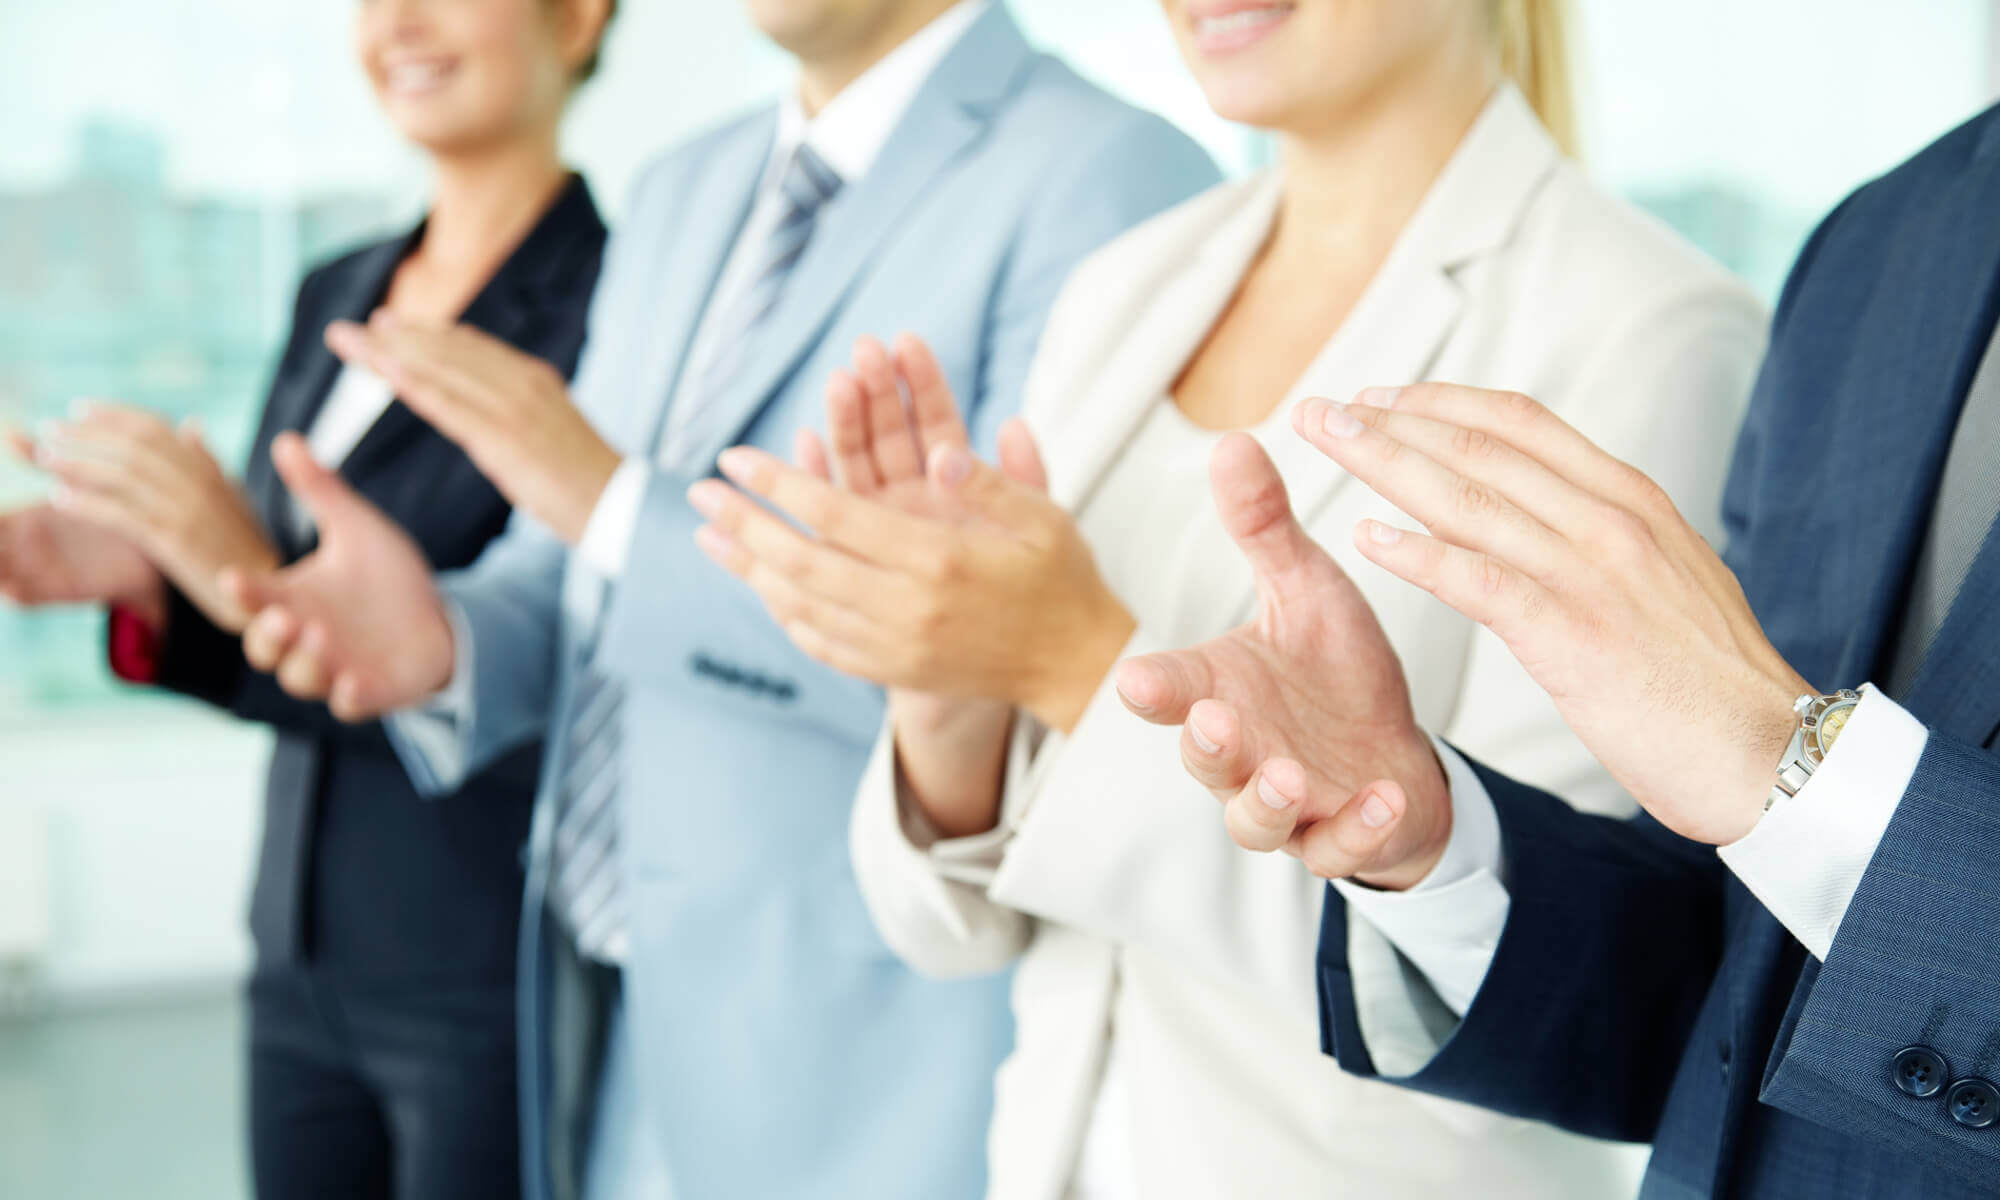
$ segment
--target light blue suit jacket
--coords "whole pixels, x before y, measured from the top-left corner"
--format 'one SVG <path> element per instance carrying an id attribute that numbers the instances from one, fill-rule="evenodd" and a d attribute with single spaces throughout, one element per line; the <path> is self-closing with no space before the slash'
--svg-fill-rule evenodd
<path id="1" fill-rule="evenodd" d="M 740 1197 L 972 1198 L 982 1195 L 992 1073 L 1012 1041 L 1004 977 L 947 982 L 919 979 L 877 937 L 852 878 L 846 841 L 851 796 L 883 715 L 879 690 L 816 665 L 792 648 L 750 592 L 697 552 L 686 477 L 655 473 L 622 577 L 601 619 L 599 661 L 626 678 L 621 854 L 632 925 L 624 994 L 638 1081 L 682 1200 Z M 1072 266 L 1103 241 L 1216 181 L 1213 164 L 1168 123 L 1113 100 L 1028 44 L 998 4 L 971 28 L 926 83 L 871 170 L 832 201 L 726 404 L 732 416 L 695 461 L 742 441 L 787 455 L 796 429 L 822 423 L 824 382 L 861 334 L 919 333 L 936 351 L 983 448 L 1016 407 L 1049 305 Z M 647 171 L 606 255 L 575 395 L 598 428 L 628 453 L 650 451 L 716 278 L 747 216 L 775 134 L 775 109 L 762 110 L 671 151 Z M 522 519 L 476 566 L 444 583 L 471 635 L 475 701 L 461 748 L 471 766 L 561 721 L 578 632 L 559 603 L 570 553 L 544 530 Z M 522 985 L 524 1143 L 530 1196 L 546 1192 L 548 938 L 563 936 L 543 907 L 553 813 L 546 779 L 532 837 Z"/>

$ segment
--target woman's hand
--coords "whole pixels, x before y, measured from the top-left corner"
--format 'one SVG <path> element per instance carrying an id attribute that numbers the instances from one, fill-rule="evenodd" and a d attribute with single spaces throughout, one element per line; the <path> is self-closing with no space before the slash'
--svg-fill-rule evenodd
<path id="1" fill-rule="evenodd" d="M 941 509 L 963 514 L 957 521 L 912 514 L 879 499 L 856 496 L 758 450 L 742 446 L 723 453 L 721 470 L 732 481 L 811 531 L 803 534 L 720 481 L 704 481 L 690 489 L 690 502 L 710 523 L 696 533 L 707 555 L 751 585 L 801 651 L 839 670 L 883 684 L 951 696 L 996 698 L 1026 709 L 1052 729 L 1071 730 L 1132 632 L 1134 621 L 1103 581 L 1074 521 L 1043 494 L 978 461 L 964 445 L 940 444 L 928 453 L 927 483 Z M 1003 457 L 1019 461 L 1035 455 L 1031 436 L 1017 420 L 1002 431 Z"/>
<path id="2" fill-rule="evenodd" d="M 241 630 L 249 615 L 225 596 L 217 582 L 225 567 L 257 572 L 275 567 L 279 561 L 240 489 L 227 477 L 190 424 L 176 429 L 157 416 L 125 406 L 94 405 L 81 409 L 76 419 L 54 424 L 34 450 L 34 460 L 62 484 L 55 501 L 63 511 L 114 533 L 142 553 L 218 626 L 235 633 Z"/>
<path id="3" fill-rule="evenodd" d="M 907 332 L 896 339 L 893 354 L 873 338 L 861 338 L 854 347 L 851 369 L 832 372 L 827 386 L 827 431 L 833 450 L 812 430 L 801 430 L 794 461 L 816 475 L 915 516 L 954 521 L 966 517 L 956 500 L 929 487 L 924 464 L 933 446 L 969 447 L 971 439 L 947 380 L 929 347 Z M 1005 699 L 954 696 L 892 686 L 886 693 L 899 770 L 908 789 L 942 837 L 965 836 L 987 831 L 997 822 L 1006 751 L 1015 708 Z M 1046 487 L 1038 458 L 1002 466 L 1012 477 L 1040 491 Z"/>
<path id="4" fill-rule="evenodd" d="M 75 604 L 122 605 L 157 629 L 165 620 L 163 583 L 160 574 L 144 556 L 122 537 L 47 503 L 0 514 L 0 596 L 23 607 Z"/>

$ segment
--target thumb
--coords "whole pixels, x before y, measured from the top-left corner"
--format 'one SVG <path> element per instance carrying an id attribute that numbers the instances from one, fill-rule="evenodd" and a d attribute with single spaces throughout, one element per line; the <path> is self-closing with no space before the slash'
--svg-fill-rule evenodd
<path id="1" fill-rule="evenodd" d="M 1214 678 L 1207 658 L 1198 648 L 1145 655 L 1125 660 L 1115 668 L 1114 681 L 1121 699 L 1134 714 L 1154 724 L 1177 725 L 1186 721 L 1190 710 L 1197 702 L 1214 694 Z"/>
<path id="2" fill-rule="evenodd" d="M 278 570 L 252 570 L 233 565 L 220 570 L 215 583 L 225 600 L 247 619 L 274 605 L 284 602 L 283 572 Z"/>
<path id="3" fill-rule="evenodd" d="M 1264 448 L 1247 434 L 1231 433 L 1218 442 L 1210 463 L 1211 490 L 1222 524 L 1247 560 L 1266 599 L 1304 595 L 1320 606 L 1337 597 L 1329 594 L 1329 586 L 1358 600 L 1360 594 L 1327 551 L 1310 537 L 1292 510 L 1284 482 Z"/>
<path id="4" fill-rule="evenodd" d="M 933 446 L 928 458 L 928 476 L 932 486 L 960 500 L 973 511 L 1010 530 L 1021 529 L 1041 519 L 1050 505 L 1045 496 L 999 469 L 981 461 L 965 445 L 947 443 Z"/>
<path id="5" fill-rule="evenodd" d="M 1017 417 L 1007 421 L 1000 430 L 998 441 L 999 460 L 1003 473 L 1018 482 L 1045 494 L 1048 489 L 1047 473 L 1032 433 L 1024 420 Z"/>
<path id="6" fill-rule="evenodd" d="M 274 440 L 271 453 L 274 466 L 286 486 L 309 512 L 320 529 L 322 542 L 328 541 L 334 530 L 363 517 L 368 511 L 366 502 L 336 473 L 319 464 L 312 456 L 303 438 L 292 432 L 285 432 Z"/>

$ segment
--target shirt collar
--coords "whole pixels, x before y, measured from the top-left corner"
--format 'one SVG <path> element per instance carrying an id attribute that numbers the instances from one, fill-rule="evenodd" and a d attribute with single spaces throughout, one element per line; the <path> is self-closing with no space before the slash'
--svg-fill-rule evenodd
<path id="1" fill-rule="evenodd" d="M 992 0 L 961 0 L 870 67 L 834 97 L 811 120 L 805 116 L 796 85 L 787 90 L 779 108 L 777 133 L 765 185 L 773 183 L 800 142 L 806 143 L 849 185 L 865 176 L 925 81 L 987 8 Z"/>

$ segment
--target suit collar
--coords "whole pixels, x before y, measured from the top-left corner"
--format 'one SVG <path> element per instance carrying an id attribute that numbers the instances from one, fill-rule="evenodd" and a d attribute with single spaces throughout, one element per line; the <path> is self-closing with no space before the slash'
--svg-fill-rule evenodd
<path id="1" fill-rule="evenodd" d="M 733 443 L 798 367 L 875 254 L 924 197 L 933 181 L 983 133 L 996 110 L 1016 89 L 1034 54 L 1002 4 L 987 7 L 931 73 L 866 176 L 850 182 L 820 213 L 817 227 L 776 306 L 753 334 L 752 367 L 742 372 L 726 393 L 699 401 L 726 406 L 730 418 L 705 425 L 714 432 L 705 445 L 691 446 L 686 462 L 705 472 L 720 450 Z M 701 303 L 679 323 L 674 388 L 678 388 L 691 335 L 747 215 L 758 170 L 753 165 L 735 185 L 716 183 L 718 191 L 735 190 L 733 233 L 713 252 Z M 764 118 L 762 144 L 767 150 L 775 129 L 775 117 Z"/>
<path id="2" fill-rule="evenodd" d="M 463 310 L 458 320 L 510 345 L 521 345 L 556 307 L 584 302 L 577 292 L 579 258 L 602 241 L 603 227 L 586 182 L 573 173 L 554 201 Z M 360 478 L 393 455 L 396 449 L 427 426 L 399 400 L 390 405 L 353 448 L 341 470 L 351 478 Z M 391 263 L 376 292 L 377 303 L 386 290 L 388 273 L 393 273 L 396 263 Z M 412 248 L 423 231 L 421 223 L 404 245 Z"/>
<path id="3" fill-rule="evenodd" d="M 461 320 L 512 344 L 547 313 L 565 304 L 580 303 L 578 270 L 591 261 L 604 229 L 586 182 L 572 174 L 554 202 L 470 302 Z M 308 339 L 307 358 L 292 387 L 274 399 L 262 445 L 279 431 L 308 431 L 330 392 L 343 364 L 319 341 L 327 325 L 337 320 L 364 320 L 384 299 L 396 269 L 420 241 L 428 220 L 405 233 L 358 251 L 328 272 L 324 293 L 309 311 L 301 311 L 295 336 Z M 357 443 L 339 470 L 355 479 L 378 466 L 401 444 L 426 427 L 405 405 L 392 403 Z M 253 461 L 247 479 L 268 513 L 285 512 L 291 498 L 266 462 Z M 288 521 L 273 521 L 273 532 L 283 547 L 298 553 Z"/>
<path id="4" fill-rule="evenodd" d="M 1878 513 L 1873 520 L 1841 520 L 1827 531 L 1832 553 L 1825 567 L 1856 583 L 1862 594 L 1835 677 L 1824 686 L 1849 686 L 1878 672 L 1895 636 L 1935 503 L 1937 487 L 1957 421 L 2000 316 L 2000 224 L 1990 220 L 1992 198 L 2000 193 L 2000 159 L 1990 130 L 1968 167 L 1945 189 L 1934 212 L 1905 225 L 1924 241 L 1907 253 L 1892 255 L 1893 271 L 1871 287 L 1875 296 L 1893 298 L 1895 323 L 1883 332 L 1880 352 L 1867 356 L 1868 368 L 1849 375 L 1844 405 L 1822 407 L 1828 419 L 1867 422 L 1870 434 L 1837 439 L 1842 461 L 1828 474 L 1852 485 L 1869 479 L 1902 481 L 1900 487 L 1858 487 L 1847 498 Z M 1990 534 L 1907 700 L 1926 719 L 1951 712 L 1934 701 L 1957 693 L 1974 676 L 1989 678 L 1988 698 L 2000 684 L 2000 643 L 1975 628 L 1981 619 L 1967 610 L 1995 585 L 1999 569 Z M 1922 419 L 1894 420 L 1899 406 Z M 1984 711 L 1995 713 L 1996 700 L 1987 699 Z"/>
<path id="5" fill-rule="evenodd" d="M 1517 91 L 1509 84 L 1496 92 L 1437 178 L 1355 306 L 1280 403 L 1281 410 L 1312 394 L 1344 398 L 1367 386 L 1425 379 L 1457 321 L 1465 298 L 1455 276 L 1511 242 L 1537 190 L 1560 161 L 1557 149 Z M 1052 495 L 1073 510 L 1085 504 L 1155 403 L 1161 400 L 1209 335 L 1270 236 L 1283 192 L 1283 178 L 1276 171 L 1234 188 L 1233 200 L 1187 230 L 1180 245 L 1159 252 L 1160 271 L 1135 273 L 1127 299 L 1141 314 L 1087 389 L 1091 404 L 1067 419 L 1061 440 L 1080 451 L 1050 466 Z M 1285 435 L 1274 454 L 1301 519 L 1310 522 L 1349 478 L 1301 440 Z"/>

